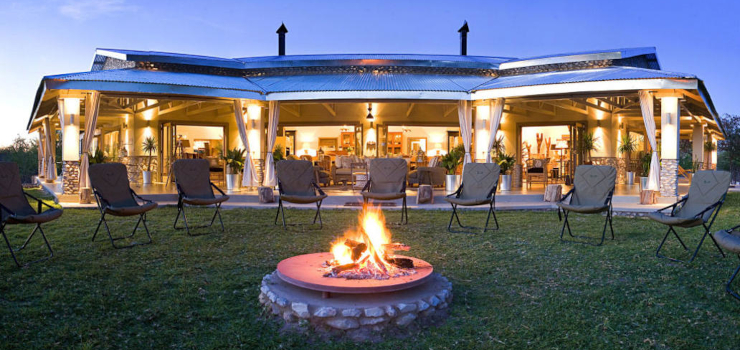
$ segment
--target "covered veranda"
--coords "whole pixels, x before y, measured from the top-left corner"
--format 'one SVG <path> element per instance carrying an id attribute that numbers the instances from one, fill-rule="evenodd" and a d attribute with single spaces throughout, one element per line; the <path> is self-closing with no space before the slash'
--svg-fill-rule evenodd
<path id="1" fill-rule="evenodd" d="M 28 130 L 38 131 L 42 150 L 39 162 L 39 178 L 63 203 L 86 201 L 86 180 L 80 173 L 97 148 L 109 158 L 127 164 L 132 185 L 143 195 L 175 195 L 169 168 L 174 158 L 203 157 L 213 161 L 212 180 L 223 186 L 226 169 L 219 157 L 229 148 L 245 148 L 246 158 L 241 188 L 230 191 L 248 201 L 254 197 L 257 185 L 275 186 L 272 150 L 279 144 L 284 156 L 302 156 L 331 174 L 326 189 L 330 195 L 348 197 L 347 202 L 359 196 L 358 189 L 337 180 L 330 169 L 337 166 L 337 157 L 352 154 L 365 158 L 398 156 L 409 159 L 410 170 L 462 143 L 466 162 L 491 162 L 491 148 L 500 137 L 505 153 L 514 155 L 517 163 L 512 170 L 512 190 L 497 193 L 499 197 L 541 202 L 545 184 L 527 185 L 527 161 L 533 158 L 532 143 L 522 130 L 561 126 L 561 137 L 545 141 L 549 147 L 537 152 L 541 158 L 552 158 L 550 183 L 562 184 L 567 190 L 577 165 L 587 163 L 611 165 L 618 169 L 617 195 L 630 202 L 639 200 L 640 183 L 628 184 L 628 171 L 639 171 L 636 160 L 641 152 L 651 154 L 650 175 L 646 188 L 658 191 L 667 202 L 686 192 L 690 173 L 679 169 L 679 139 L 692 140 L 693 156 L 698 168 L 712 168 L 716 162 L 716 150 L 705 155 L 704 144 L 722 139 L 722 129 L 703 83 L 694 76 L 633 67 L 610 67 L 514 75 L 433 75 L 368 72 L 345 74 L 341 80 L 337 74 L 285 75 L 245 78 L 153 69 L 112 69 L 45 77 L 40 87 Z M 156 139 L 157 149 L 152 158 L 153 184 L 141 184 L 141 171 L 149 162 L 148 154 L 141 149 L 142 142 L 149 137 Z M 623 135 L 639 137 L 641 148 L 629 155 L 617 152 Z M 188 137 L 183 131 L 197 128 L 221 131 L 216 136 Z M 590 155 L 578 146 L 587 133 L 598 139 Z M 541 63 L 522 60 L 498 67 L 510 69 Z M 55 138 L 62 139 L 62 160 L 55 159 Z M 349 75 L 363 77 L 359 83 L 348 80 Z M 444 187 L 435 187 L 436 196 L 444 195 Z M 62 163 L 61 174 L 50 164 Z M 416 158 L 422 143 L 424 157 Z M 416 190 L 413 185 L 407 189 L 412 196 Z M 554 148 L 559 140 L 565 146 Z"/>

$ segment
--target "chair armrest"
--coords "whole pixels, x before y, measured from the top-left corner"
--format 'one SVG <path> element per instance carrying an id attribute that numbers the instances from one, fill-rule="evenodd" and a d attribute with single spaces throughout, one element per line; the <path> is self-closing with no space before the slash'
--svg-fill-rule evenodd
<path id="1" fill-rule="evenodd" d="M 606 199 L 604 204 L 607 205 L 611 205 L 611 204 L 613 197 L 614 189 L 612 189 L 609 193 Z"/>
<path id="2" fill-rule="evenodd" d="M 721 200 L 709 206 L 700 212 L 695 215 L 695 218 L 698 218 L 702 216 L 708 211 L 712 210 L 718 206 L 722 204 L 723 204 L 724 200 Z"/>
<path id="3" fill-rule="evenodd" d="M 661 212 L 667 209 L 672 208 L 671 213 L 672 216 L 676 207 L 680 204 L 684 202 L 688 199 L 688 196 L 684 196 L 683 198 L 676 202 L 670 205 L 660 209 L 656 210 L 656 212 Z"/>
<path id="4" fill-rule="evenodd" d="M 8 208 L 1 204 L 0 205 L 0 217 L 2 217 L 2 212 L 4 211 L 9 213 L 10 215 L 8 216 L 15 216 L 16 214 Z"/>
<path id="5" fill-rule="evenodd" d="M 324 191 L 319 187 L 321 186 L 318 186 L 316 182 L 312 182 L 311 184 L 312 184 L 314 188 L 318 191 L 320 195 L 326 195 Z"/>
<path id="6" fill-rule="evenodd" d="M 278 178 L 277 183 L 278 181 L 278 187 L 279 195 L 283 195 L 284 193 L 282 183 Z"/>
<path id="7" fill-rule="evenodd" d="M 371 184 L 371 180 L 369 179 L 368 179 L 362 189 L 361 192 L 368 192 L 370 188 Z M 405 187 L 405 184 L 404 185 Z"/>
<path id="8" fill-rule="evenodd" d="M 24 195 L 36 201 L 37 201 L 37 213 L 41 213 L 42 211 L 42 206 L 45 206 L 49 208 L 50 209 L 54 209 L 53 207 L 39 199 L 32 195 L 23 191 Z"/>
<path id="9" fill-rule="evenodd" d="M 455 192 L 446 196 L 446 197 L 450 197 L 455 196 L 455 198 L 459 198 L 459 196 L 463 187 L 464 184 L 461 184 Z"/>
<path id="10" fill-rule="evenodd" d="M 573 188 L 562 197 L 559 202 L 561 202 L 561 203 L 567 199 L 568 197 L 572 195 L 572 194 L 575 190 L 575 188 Z"/>
<path id="11" fill-rule="evenodd" d="M 96 201 L 100 210 L 101 210 L 105 207 L 110 207 L 110 203 L 102 197 L 98 191 L 94 188 L 93 189 L 93 193 L 96 199 Z M 102 201 L 104 205 L 100 205 Z"/>
<path id="12" fill-rule="evenodd" d="M 137 194 L 133 189 L 130 189 L 130 191 L 133 197 L 136 199 L 140 200 L 145 203 L 150 203 L 154 201 L 147 199 L 146 199 Z"/>
<path id="13" fill-rule="evenodd" d="M 217 190 L 222 196 L 226 196 L 226 194 L 218 187 L 212 182 L 210 182 L 211 187 Z"/>

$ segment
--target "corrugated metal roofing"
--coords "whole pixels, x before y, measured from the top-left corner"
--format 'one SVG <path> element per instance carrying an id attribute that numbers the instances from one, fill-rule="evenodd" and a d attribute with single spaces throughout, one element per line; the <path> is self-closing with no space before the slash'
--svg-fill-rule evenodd
<path id="1" fill-rule="evenodd" d="M 596 50 L 577 52 L 553 54 L 538 56 L 514 59 L 507 62 L 513 62 L 535 60 L 558 57 L 593 55 L 612 53 L 617 53 L 622 58 L 627 58 L 641 55 L 654 54 L 656 53 L 655 47 L 639 47 L 635 48 L 624 48 L 618 49 Z"/>
<path id="2" fill-rule="evenodd" d="M 613 80 L 638 79 L 644 79 L 697 78 L 693 75 L 689 74 L 639 68 L 629 67 L 610 67 L 606 68 L 541 73 L 513 76 L 507 76 L 499 77 L 483 84 L 472 90 L 481 90 L 530 86 L 552 84 L 587 82 Z"/>
<path id="3" fill-rule="evenodd" d="M 252 77 L 248 78 L 268 92 L 329 91 L 446 91 L 465 92 L 493 78 L 480 76 L 440 75 L 402 74 L 385 73 L 381 74 L 366 73 L 354 74 L 327 74 L 305 75 Z"/>
<path id="4" fill-rule="evenodd" d="M 265 92 L 257 85 L 241 77 L 237 77 L 210 75 L 189 73 L 143 70 L 133 69 L 122 69 L 118 70 L 107 70 L 65 74 L 44 77 L 45 79 L 74 81 L 92 81 L 149 84 L 158 84 L 207 88 L 250 91 L 262 93 Z"/>

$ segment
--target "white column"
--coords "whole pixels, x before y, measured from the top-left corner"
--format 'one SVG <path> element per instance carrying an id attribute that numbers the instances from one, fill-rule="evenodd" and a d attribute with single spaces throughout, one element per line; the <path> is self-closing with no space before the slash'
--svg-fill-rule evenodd
<path id="1" fill-rule="evenodd" d="M 680 107 L 678 97 L 668 96 L 661 98 L 661 182 L 660 188 L 661 196 L 668 197 L 674 197 L 678 196 L 678 170 L 679 150 L 680 128 Z"/>
<path id="2" fill-rule="evenodd" d="M 714 134 L 709 134 L 709 139 L 712 143 L 714 145 L 714 149 L 711 153 L 711 158 L 710 169 L 716 169 L 717 161 L 717 151 L 718 147 L 717 143 L 718 139 L 716 138 Z"/>
<path id="3" fill-rule="evenodd" d="M 488 152 L 487 147 L 488 146 L 490 133 L 488 127 L 488 122 L 490 111 L 489 105 L 482 105 L 480 106 L 476 106 L 476 112 L 474 122 L 474 129 L 475 141 L 473 158 L 474 158 L 476 162 L 483 162 L 486 158 Z"/>
<path id="4" fill-rule="evenodd" d="M 59 114 L 62 130 L 62 161 L 80 161 L 80 140 L 79 136 L 80 122 L 80 98 L 60 98 L 59 103 Z"/>
<path id="5" fill-rule="evenodd" d="M 697 122 L 693 125 L 692 134 L 692 157 L 694 162 L 703 162 L 705 157 L 704 156 L 704 127 L 703 123 Z"/>

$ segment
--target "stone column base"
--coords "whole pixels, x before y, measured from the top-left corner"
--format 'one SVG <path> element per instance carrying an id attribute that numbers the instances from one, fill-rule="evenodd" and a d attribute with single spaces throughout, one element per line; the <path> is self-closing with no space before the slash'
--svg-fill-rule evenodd
<path id="1" fill-rule="evenodd" d="M 679 163 L 677 159 L 661 159 L 660 182 L 660 193 L 662 197 L 678 197 L 678 167 Z"/>
<path id="2" fill-rule="evenodd" d="M 80 161 L 63 161 L 62 178 L 62 186 L 63 194 L 79 194 L 80 169 Z"/>

